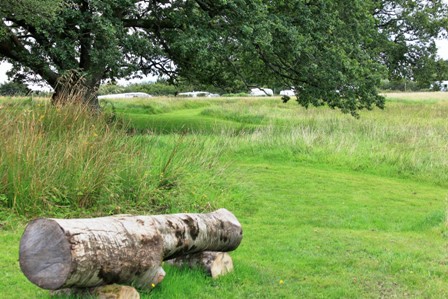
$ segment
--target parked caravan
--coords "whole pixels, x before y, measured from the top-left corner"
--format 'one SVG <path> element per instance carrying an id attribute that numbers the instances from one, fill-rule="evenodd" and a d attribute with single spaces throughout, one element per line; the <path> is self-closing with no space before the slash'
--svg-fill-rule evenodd
<path id="1" fill-rule="evenodd" d="M 280 91 L 280 95 L 283 96 L 295 96 L 295 94 L 294 90 L 290 89 L 291 90 L 284 90 Z"/>
<path id="2" fill-rule="evenodd" d="M 272 89 L 266 88 L 252 88 L 250 92 L 250 95 L 253 96 L 273 96 L 273 92 Z"/>
<path id="3" fill-rule="evenodd" d="M 117 99 L 136 98 L 148 98 L 152 97 L 152 96 L 146 93 L 140 92 L 132 92 L 130 93 L 112 94 L 98 96 L 98 99 Z"/>

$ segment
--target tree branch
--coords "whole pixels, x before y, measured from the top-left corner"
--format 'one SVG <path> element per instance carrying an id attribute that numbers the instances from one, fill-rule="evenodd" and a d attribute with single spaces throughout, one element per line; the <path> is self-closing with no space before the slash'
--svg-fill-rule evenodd
<path id="1" fill-rule="evenodd" d="M 91 62 L 90 53 L 90 49 L 92 41 L 91 40 L 91 31 L 90 29 L 83 26 L 83 28 L 81 28 L 80 45 L 80 60 L 79 65 L 81 69 L 87 70 L 90 68 Z M 91 23 L 91 14 L 87 13 L 89 9 L 89 5 L 87 1 L 82 1 L 80 9 L 83 15 L 85 14 L 88 16 L 86 21 L 88 24 Z"/>
<path id="2" fill-rule="evenodd" d="M 35 27 L 28 23 L 24 20 L 19 20 L 12 17 L 8 17 L 7 20 L 17 25 L 27 31 L 30 35 L 17 36 L 19 40 L 27 37 L 31 37 L 35 39 L 38 44 L 42 47 L 53 62 L 56 65 L 61 69 L 67 69 L 69 65 L 77 64 L 76 60 L 73 59 L 68 62 L 69 58 L 61 59 L 52 53 L 52 44 L 43 34 L 39 33 Z"/>
<path id="3" fill-rule="evenodd" d="M 48 64 L 40 58 L 35 56 L 26 49 L 14 33 L 3 23 L 1 23 L 0 27 L 8 33 L 3 39 L 0 39 L 0 54 L 12 60 L 16 61 L 20 61 L 22 65 L 28 67 L 47 81 L 50 85 L 54 87 L 57 83 L 57 79 L 59 75 L 55 72 L 51 70 Z"/>
<path id="4" fill-rule="evenodd" d="M 177 29 L 181 28 L 181 26 L 175 25 L 170 21 L 159 20 L 149 19 L 122 19 L 123 25 L 126 28 L 140 28 L 148 30 L 165 29 Z"/>

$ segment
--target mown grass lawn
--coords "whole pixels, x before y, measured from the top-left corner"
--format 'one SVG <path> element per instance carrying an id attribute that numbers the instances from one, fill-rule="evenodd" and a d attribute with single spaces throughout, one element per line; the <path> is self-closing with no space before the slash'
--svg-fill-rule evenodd
<path id="1" fill-rule="evenodd" d="M 194 181 L 182 181 L 185 200 L 206 196 L 214 206 L 229 208 L 243 224 L 244 236 L 241 246 L 232 254 L 236 272 L 216 280 L 206 277 L 198 270 L 167 268 L 166 279 L 150 293 L 142 294 L 146 298 L 448 298 L 448 224 L 447 220 L 448 198 L 448 94 L 430 94 L 430 102 L 425 101 L 426 94 L 390 96 L 386 110 L 362 113 L 360 120 L 326 109 L 311 109 L 307 111 L 291 102 L 283 106 L 279 100 L 245 99 L 219 100 L 172 100 L 156 99 L 143 103 L 134 102 L 132 107 L 120 101 L 116 102 L 117 114 L 129 118 L 137 132 L 135 138 L 141 133 L 159 137 L 168 148 L 174 146 L 169 142 L 171 134 L 180 133 L 210 145 L 219 143 L 222 148 L 217 165 L 224 169 L 212 184 L 195 176 Z M 7 216 L 4 211 L 0 218 L 3 224 L 0 233 L 0 264 L 5 274 L 0 283 L 0 294 L 5 298 L 48 298 L 47 291 L 40 290 L 27 281 L 18 268 L 18 245 L 25 221 L 16 216 Z M 188 166 L 181 168 L 188 174 Z"/>

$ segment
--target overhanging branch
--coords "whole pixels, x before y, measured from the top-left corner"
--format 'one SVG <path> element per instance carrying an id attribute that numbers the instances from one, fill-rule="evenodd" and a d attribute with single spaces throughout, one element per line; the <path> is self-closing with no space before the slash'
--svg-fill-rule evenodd
<path id="1" fill-rule="evenodd" d="M 27 50 L 17 37 L 4 23 L 0 23 L 0 28 L 4 30 L 7 34 L 0 41 L 0 55 L 1 55 L 15 61 L 20 61 L 22 65 L 29 68 L 38 74 L 52 86 L 55 86 L 57 82 L 58 74 L 50 69 L 49 65 L 42 60 L 36 57 L 31 53 Z"/>

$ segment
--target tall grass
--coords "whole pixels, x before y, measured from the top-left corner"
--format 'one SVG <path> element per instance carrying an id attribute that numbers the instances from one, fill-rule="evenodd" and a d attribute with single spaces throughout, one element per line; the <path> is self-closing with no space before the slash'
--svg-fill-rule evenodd
<path id="1" fill-rule="evenodd" d="M 143 117 L 138 124 L 150 134 L 137 134 L 125 125 L 108 122 L 104 115 L 93 115 L 78 106 L 53 108 L 40 103 L 16 108 L 5 103 L 0 111 L 1 126 L 0 131 L 0 203 L 23 213 L 71 207 L 80 208 L 100 207 L 110 213 L 127 207 L 148 209 L 155 212 L 176 211 L 189 208 L 200 210 L 207 205 L 207 199 L 214 188 L 204 187 L 210 182 L 225 185 L 225 180 L 217 178 L 222 163 L 216 163 L 222 155 L 228 155 L 227 162 L 240 157 L 245 160 L 251 157 L 297 161 L 346 168 L 388 176 L 413 178 L 446 186 L 448 181 L 448 121 L 448 102 L 442 99 L 431 103 L 416 100 L 411 104 L 402 102 L 398 99 L 388 103 L 385 111 L 378 110 L 361 114 L 360 120 L 326 109 L 303 109 L 293 103 L 283 104 L 277 99 L 191 99 L 157 98 L 148 100 L 115 101 L 114 106 L 129 119 Z M 184 126 L 194 124 L 203 130 L 184 135 Z M 171 134 L 157 134 L 156 127 L 172 126 Z M 224 196 L 218 192 L 212 196 Z"/>
<path id="2" fill-rule="evenodd" d="M 272 159 L 284 159 L 323 164 L 360 171 L 364 171 L 386 176 L 413 178 L 446 186 L 448 181 L 448 120 L 448 95 L 444 93 L 388 94 L 386 109 L 362 112 L 360 120 L 327 108 L 315 108 L 305 109 L 292 102 L 284 104 L 277 98 L 269 99 L 252 98 L 200 100 L 196 99 L 172 99 L 157 98 L 141 101 L 116 101 L 117 106 L 122 104 L 124 112 L 127 104 L 135 108 L 135 114 L 129 117 L 141 132 L 146 128 L 167 128 L 167 132 L 180 132 L 186 128 L 193 128 L 200 132 L 228 140 L 228 153 L 234 158 L 239 156 L 243 159 L 256 155 Z M 144 109 L 144 105 L 158 108 L 148 114 Z"/>
<path id="3" fill-rule="evenodd" d="M 258 125 L 258 129 L 242 131 L 237 138 L 230 138 L 232 147 L 229 149 L 235 158 L 235 152 L 245 159 L 249 156 L 264 156 L 268 159 L 292 160 L 323 164 L 375 173 L 388 176 L 405 177 L 431 182 L 444 186 L 448 186 L 448 120 L 448 102 L 444 97 L 430 103 L 424 100 L 403 103 L 398 99 L 388 102 L 386 109 L 362 113 L 360 120 L 325 108 L 312 108 L 307 110 L 298 106 L 294 103 L 282 104 L 279 100 L 243 99 L 232 102 L 223 102 L 215 101 L 212 106 L 203 109 L 199 116 L 212 117 L 237 123 Z"/>
<path id="4" fill-rule="evenodd" d="M 92 205 L 94 194 L 105 182 L 108 170 L 106 166 L 110 158 L 115 159 L 113 155 L 103 155 L 103 149 L 111 144 L 111 132 L 113 128 L 102 126 L 98 123 L 99 119 L 95 117 L 89 117 L 88 113 L 78 106 L 71 106 L 55 109 L 50 109 L 45 106 L 34 109 L 30 107 L 23 109 L 15 107 L 2 108 L 0 117 L 2 121 L 0 131 L 2 152 L 0 157 L 2 189 L 7 207 L 12 208 L 20 212 L 29 212 L 48 208 L 55 206 L 69 204 L 68 199 L 72 200 L 80 207 L 86 207 Z"/>
<path id="5" fill-rule="evenodd" d="M 213 99 L 195 98 L 190 99 L 171 97 L 144 99 L 128 99 L 124 100 L 116 99 L 112 99 L 105 101 L 111 104 L 116 108 L 118 112 L 127 114 L 134 113 L 156 114 L 172 112 L 172 111 L 184 109 L 195 109 L 207 107 L 214 104 L 217 100 Z M 218 102 L 232 102 L 237 101 L 234 99 L 221 100 Z"/>
<path id="6" fill-rule="evenodd" d="M 212 181 L 214 168 L 210 166 L 218 159 L 221 148 L 218 144 L 207 144 L 192 137 L 185 138 L 180 135 L 162 136 L 128 136 L 126 126 L 118 122 L 110 123 L 105 115 L 93 113 L 81 105 L 68 105 L 57 107 L 43 104 L 13 105 L 3 103 L 0 109 L 0 206 L 11 209 L 22 215 L 32 216 L 44 214 L 67 213 L 82 214 L 86 211 L 96 211 L 100 214 L 116 213 L 131 209 L 152 212 L 163 212 L 187 209 L 193 205 L 197 210 L 206 207 L 208 202 L 207 197 L 186 198 L 185 194 L 180 195 L 179 189 L 192 180 L 185 174 L 185 167 L 196 170 L 197 175 L 205 176 L 208 181 Z"/>

